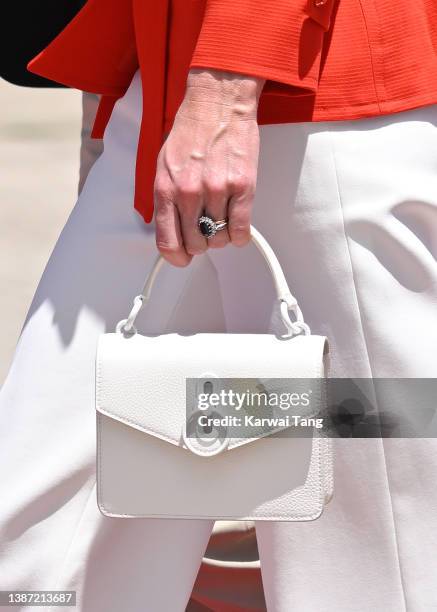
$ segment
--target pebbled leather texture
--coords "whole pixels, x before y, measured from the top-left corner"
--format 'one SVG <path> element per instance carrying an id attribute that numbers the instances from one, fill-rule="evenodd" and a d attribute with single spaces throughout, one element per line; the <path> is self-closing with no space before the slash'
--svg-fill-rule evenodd
<path id="1" fill-rule="evenodd" d="M 324 336 L 300 335 L 286 339 L 270 334 L 201 333 L 192 335 L 168 334 L 153 336 L 135 334 L 130 336 L 118 332 L 101 335 L 98 344 L 96 362 L 97 460 L 97 501 L 101 512 L 107 516 L 130 517 L 206 518 L 220 520 L 262 520 L 287 521 L 312 520 L 318 517 L 333 493 L 331 441 L 314 435 L 311 439 L 295 436 L 274 437 L 266 436 L 252 439 L 230 438 L 227 446 L 212 455 L 189 449 L 184 439 L 183 429 L 186 418 L 185 393 L 186 376 L 213 381 L 222 378 L 310 378 L 323 380 L 327 340 Z M 321 392 L 311 407 L 319 411 L 324 398 Z"/>

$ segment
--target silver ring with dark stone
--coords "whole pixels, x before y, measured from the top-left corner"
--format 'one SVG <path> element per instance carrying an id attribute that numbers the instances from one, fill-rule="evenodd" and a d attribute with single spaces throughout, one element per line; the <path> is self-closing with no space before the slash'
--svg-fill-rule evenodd
<path id="1" fill-rule="evenodd" d="M 228 223 L 226 219 L 215 221 L 211 218 L 204 215 L 198 218 L 198 226 L 201 233 L 204 237 L 209 238 L 213 236 L 219 231 L 225 228 Z"/>

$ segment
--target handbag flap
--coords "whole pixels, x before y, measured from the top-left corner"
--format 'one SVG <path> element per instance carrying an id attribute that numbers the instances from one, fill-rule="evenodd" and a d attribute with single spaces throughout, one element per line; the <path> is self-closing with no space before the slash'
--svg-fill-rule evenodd
<path id="1" fill-rule="evenodd" d="M 120 333 L 108 333 L 100 335 L 96 357 L 96 411 L 118 421 L 178 446 L 182 446 L 198 454 L 208 456 L 216 453 L 217 446 L 197 446 L 184 433 L 187 420 L 186 393 L 186 378 L 198 379 L 200 386 L 207 380 L 214 388 L 223 379 L 252 379 L 265 387 L 270 379 L 311 379 L 311 405 L 307 416 L 322 413 L 324 394 L 325 356 L 329 350 L 327 340 L 324 336 L 312 335 L 300 335 L 285 339 L 269 334 L 204 333 L 185 335 L 174 333 L 150 336 L 135 334 L 130 337 Z M 251 437 L 227 437 L 226 448 L 231 449 L 253 441 L 272 432 L 289 428 L 280 421 L 275 421 L 276 425 L 266 430 L 264 425 Z M 300 408 L 299 416 L 305 416 Z"/>

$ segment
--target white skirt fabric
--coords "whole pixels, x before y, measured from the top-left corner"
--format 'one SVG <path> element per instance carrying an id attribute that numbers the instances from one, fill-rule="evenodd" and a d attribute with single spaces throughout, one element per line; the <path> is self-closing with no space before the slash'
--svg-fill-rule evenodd
<path id="1" fill-rule="evenodd" d="M 94 359 L 97 336 L 126 316 L 156 254 L 153 224 L 147 226 L 133 208 L 134 167 L 141 110 L 140 78 L 138 72 L 125 96 L 117 104 L 105 135 L 104 152 L 94 165 L 49 260 L 28 313 L 0 399 L 0 589 L 75 589 L 80 612 L 184 612 L 213 526 L 210 521 L 128 520 L 103 517 L 96 506 L 95 464 Z M 272 244 L 313 332 L 328 335 L 331 345 L 331 377 L 437 377 L 437 104 L 397 114 L 356 121 L 269 125 L 261 126 L 260 164 L 252 222 Z M 437 609 L 437 442 L 433 439 L 335 439 L 335 495 L 318 520 L 304 523 L 256 523 L 256 529 L 267 610 L 274 612 L 427 612 Z M 196 257 L 187 268 L 163 267 L 146 317 L 140 315 L 137 326 L 143 332 L 194 331 L 264 332 L 275 328 L 277 315 L 271 278 L 253 245 L 240 249 L 231 246 Z"/>

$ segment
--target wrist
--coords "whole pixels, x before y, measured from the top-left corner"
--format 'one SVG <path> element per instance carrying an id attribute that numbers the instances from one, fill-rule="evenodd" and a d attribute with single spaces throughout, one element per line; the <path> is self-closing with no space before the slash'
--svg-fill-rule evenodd
<path id="1" fill-rule="evenodd" d="M 259 99 L 266 80 L 257 77 L 219 70 L 202 68 L 191 68 L 188 74 L 184 102 L 194 106 L 198 105 L 223 106 L 234 112 L 243 116 L 249 116 L 256 115 Z"/>

